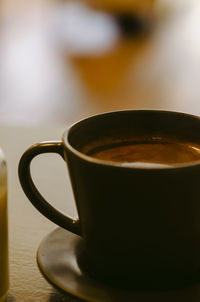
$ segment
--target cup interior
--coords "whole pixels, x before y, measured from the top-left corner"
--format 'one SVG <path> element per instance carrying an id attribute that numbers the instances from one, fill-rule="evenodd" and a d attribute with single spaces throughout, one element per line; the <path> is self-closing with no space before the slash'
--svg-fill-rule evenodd
<path id="1" fill-rule="evenodd" d="M 129 110 L 127 111 L 119 111 L 97 115 L 81 121 L 73 125 L 64 135 L 64 141 L 71 150 L 80 152 L 85 155 L 90 154 L 90 149 L 100 148 L 107 144 L 117 144 L 121 142 L 142 141 L 155 141 L 160 139 L 173 142 L 187 143 L 200 146 L 200 120 L 198 117 L 182 113 L 165 111 L 143 110 Z"/>

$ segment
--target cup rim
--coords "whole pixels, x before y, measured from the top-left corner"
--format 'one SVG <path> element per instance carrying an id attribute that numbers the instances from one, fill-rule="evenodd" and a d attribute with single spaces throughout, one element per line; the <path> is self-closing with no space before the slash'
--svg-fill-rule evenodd
<path id="1" fill-rule="evenodd" d="M 142 113 L 146 112 L 151 113 L 157 112 L 167 114 L 174 114 L 184 116 L 190 118 L 196 119 L 200 121 L 200 117 L 195 115 L 182 112 L 165 110 L 160 110 L 154 109 L 156 110 L 146 109 L 131 109 L 127 110 L 122 110 L 110 111 L 98 114 L 95 114 L 88 117 L 82 119 L 74 123 L 65 130 L 62 137 L 62 141 L 66 149 L 67 149 L 72 153 L 83 160 L 89 163 L 91 163 L 103 166 L 108 166 L 118 168 L 128 169 L 135 170 L 156 171 L 167 170 L 175 170 L 179 169 L 190 168 L 200 166 L 200 160 L 190 161 L 189 163 L 175 164 L 173 166 L 169 166 L 163 167 L 162 166 L 156 167 L 148 167 L 132 166 L 127 163 L 126 166 L 122 163 L 111 161 L 95 158 L 91 156 L 85 154 L 79 151 L 71 145 L 68 138 L 71 131 L 74 127 L 79 125 L 80 124 L 85 121 L 103 117 L 105 116 L 118 114 L 123 113 L 128 113 L 133 112 Z"/>

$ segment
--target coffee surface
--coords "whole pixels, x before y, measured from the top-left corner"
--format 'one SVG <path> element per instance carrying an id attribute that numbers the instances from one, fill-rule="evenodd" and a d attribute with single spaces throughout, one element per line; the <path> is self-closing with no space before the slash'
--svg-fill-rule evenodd
<path id="1" fill-rule="evenodd" d="M 157 141 L 143 141 L 139 142 L 129 142 L 113 143 L 104 145 L 100 147 L 95 148 L 87 154 L 98 159 L 131 165 L 136 166 L 144 166 L 148 167 L 155 166 L 172 166 L 178 164 L 188 163 L 193 161 L 200 160 L 200 145 L 192 145 L 188 143 L 183 142 Z"/>

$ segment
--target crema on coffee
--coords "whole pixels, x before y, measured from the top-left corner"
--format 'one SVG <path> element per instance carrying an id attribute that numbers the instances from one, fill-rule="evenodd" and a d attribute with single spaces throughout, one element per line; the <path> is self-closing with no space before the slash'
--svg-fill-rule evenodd
<path id="1" fill-rule="evenodd" d="M 145 141 L 129 141 L 106 144 L 92 149 L 87 154 L 98 159 L 136 166 L 144 166 L 148 167 L 157 166 L 173 166 L 173 165 L 186 163 L 198 160 L 200 160 L 200 146 L 184 142 L 176 142 L 163 140 L 155 141 L 151 140 L 149 141 L 143 140 Z"/>

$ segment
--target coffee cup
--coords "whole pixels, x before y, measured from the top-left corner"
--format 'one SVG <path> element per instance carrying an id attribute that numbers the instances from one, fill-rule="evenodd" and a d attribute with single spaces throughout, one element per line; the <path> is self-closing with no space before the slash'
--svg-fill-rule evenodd
<path id="1" fill-rule="evenodd" d="M 6 162 L 5 158 L 1 149 L 0 150 L 0 301 L 2 302 L 6 300 L 6 298 L 8 291 L 8 285 L 9 281 L 8 272 L 8 225 L 7 214 L 8 216 L 7 209 L 7 173 Z"/>
<path id="2" fill-rule="evenodd" d="M 80 267 L 92 277 L 115 286 L 135 288 L 174 288 L 187 285 L 198 280 L 200 268 L 200 200 L 199 196 L 200 160 L 200 121 L 198 117 L 187 114 L 175 112 L 151 110 L 129 110 L 106 113 L 90 117 L 76 123 L 66 130 L 61 141 L 55 141 L 44 142 L 31 146 L 23 155 L 19 164 L 19 178 L 24 192 L 35 207 L 46 217 L 63 228 L 80 236 L 80 244 L 77 248 L 77 256 Z M 38 191 L 33 182 L 30 171 L 30 164 L 33 158 L 41 153 L 59 153 L 67 164 L 79 218 L 76 220 L 61 213 L 47 202 Z"/>

